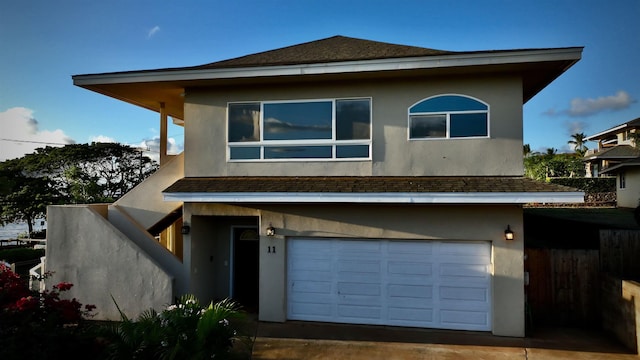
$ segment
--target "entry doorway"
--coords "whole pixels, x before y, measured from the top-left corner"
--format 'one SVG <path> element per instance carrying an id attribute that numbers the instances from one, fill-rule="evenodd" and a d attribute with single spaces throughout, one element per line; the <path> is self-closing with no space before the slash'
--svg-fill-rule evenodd
<path id="1" fill-rule="evenodd" d="M 258 313 L 259 295 L 259 236 L 257 227 L 253 226 L 238 226 L 232 228 L 232 255 L 233 263 L 231 284 L 232 284 L 231 294 L 233 299 L 241 305 L 244 311 Z"/>

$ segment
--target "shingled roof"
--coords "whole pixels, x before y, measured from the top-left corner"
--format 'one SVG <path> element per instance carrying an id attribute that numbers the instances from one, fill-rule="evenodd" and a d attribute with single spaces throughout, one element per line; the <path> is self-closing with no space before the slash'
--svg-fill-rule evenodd
<path id="1" fill-rule="evenodd" d="M 235 58 L 193 67 L 189 69 L 212 69 L 225 68 L 305 64 L 382 59 L 444 55 L 451 55 L 459 52 L 439 50 L 427 48 L 394 44 L 342 36 L 334 36 L 332 37 L 272 50 Z"/>
<path id="2" fill-rule="evenodd" d="M 323 192 L 351 193 L 413 192 L 417 193 L 440 192 L 466 193 L 485 192 L 564 192 L 579 191 L 574 188 L 543 182 L 521 177 L 403 177 L 399 176 L 377 177 L 320 177 L 316 176 L 302 177 L 288 177 L 269 176 L 265 177 L 188 177 L 177 181 L 166 189 L 164 193 L 197 192 L 232 192 L 236 193 L 255 192 L 286 192 L 290 193 L 305 192 L 325 193 Z"/>
<path id="3" fill-rule="evenodd" d="M 260 202 L 297 202 L 301 199 L 305 202 L 380 202 L 453 203 L 518 203 L 541 202 L 583 202 L 583 193 L 573 188 L 520 177 L 402 177 L 398 176 L 386 177 L 312 177 L 226 177 L 182 178 L 163 191 L 165 199 L 179 199 L 183 201 Z"/>

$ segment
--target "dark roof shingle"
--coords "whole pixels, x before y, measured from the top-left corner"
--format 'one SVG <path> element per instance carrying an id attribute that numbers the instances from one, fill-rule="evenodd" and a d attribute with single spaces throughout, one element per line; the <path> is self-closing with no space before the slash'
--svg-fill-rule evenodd
<path id="1" fill-rule="evenodd" d="M 207 69 L 222 68 L 268 66 L 335 62 L 410 57 L 456 54 L 456 52 L 387 43 L 341 36 L 335 36 L 328 38 L 304 43 L 272 50 L 230 59 L 194 67 L 191 69 Z"/>
<path id="2" fill-rule="evenodd" d="M 379 177 L 363 176 L 361 177 L 226 177 L 184 178 L 176 182 L 163 191 L 167 193 L 267 193 L 271 192 L 306 193 L 497 193 L 556 192 L 574 192 L 579 190 L 565 186 L 538 181 L 522 177 Z"/>

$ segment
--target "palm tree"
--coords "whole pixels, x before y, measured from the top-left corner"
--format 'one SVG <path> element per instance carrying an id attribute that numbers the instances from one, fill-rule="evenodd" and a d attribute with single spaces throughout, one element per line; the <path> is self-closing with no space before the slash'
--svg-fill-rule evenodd
<path id="1" fill-rule="evenodd" d="M 523 155 L 526 157 L 530 155 L 531 155 L 531 151 L 530 144 L 524 144 L 523 147 Z"/>
<path id="2" fill-rule="evenodd" d="M 576 153 L 577 153 L 582 156 L 584 156 L 584 155 L 588 149 L 586 145 L 585 146 L 586 136 L 584 133 L 576 133 L 572 135 L 571 134 L 572 140 L 568 140 L 568 144 L 572 145 Z"/>

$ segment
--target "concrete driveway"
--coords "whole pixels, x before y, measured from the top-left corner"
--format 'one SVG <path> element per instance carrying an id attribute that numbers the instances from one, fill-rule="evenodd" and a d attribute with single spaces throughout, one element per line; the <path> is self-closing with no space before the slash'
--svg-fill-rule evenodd
<path id="1" fill-rule="evenodd" d="M 620 344 L 598 331 L 570 328 L 539 330 L 524 338 L 497 337 L 483 332 L 451 331 L 394 327 L 333 324 L 291 321 L 283 324 L 275 323 L 255 322 L 255 335 L 251 353 L 251 360 L 275 359 L 282 360 L 307 359 L 364 359 L 368 360 L 413 359 L 466 359 L 481 360 L 520 359 L 532 360 L 553 359 L 589 360 L 638 359 L 638 355 L 631 352 Z"/>

